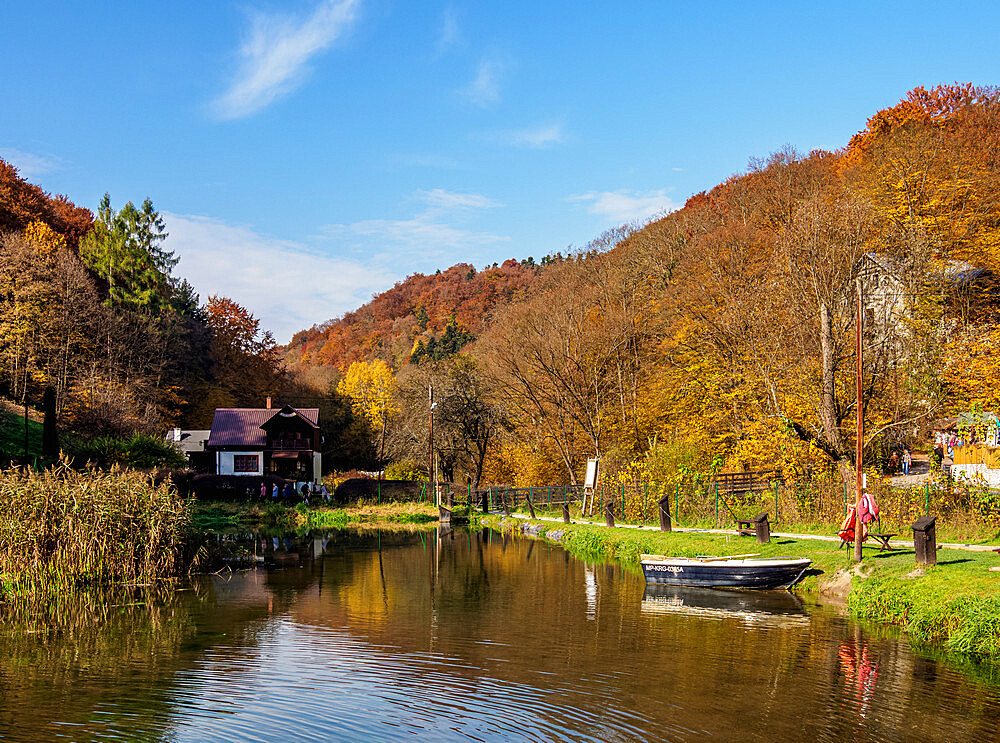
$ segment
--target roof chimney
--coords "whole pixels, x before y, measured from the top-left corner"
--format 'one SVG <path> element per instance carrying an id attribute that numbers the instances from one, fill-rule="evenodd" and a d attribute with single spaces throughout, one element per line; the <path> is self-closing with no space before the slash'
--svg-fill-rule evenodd
<path id="1" fill-rule="evenodd" d="M 272 399 L 270 396 L 266 396 L 266 407 L 267 409 L 271 409 L 272 405 Z"/>

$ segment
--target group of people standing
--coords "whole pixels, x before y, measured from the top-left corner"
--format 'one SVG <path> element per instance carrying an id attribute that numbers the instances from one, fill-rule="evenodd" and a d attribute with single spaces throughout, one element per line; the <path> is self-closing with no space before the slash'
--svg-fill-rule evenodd
<path id="1" fill-rule="evenodd" d="M 283 488 L 277 483 L 273 484 L 269 492 L 266 480 L 261 484 L 260 496 L 262 500 L 267 500 L 269 493 L 272 501 L 277 502 L 281 501 L 289 502 L 296 497 L 296 492 L 291 483 L 286 482 Z M 308 501 L 311 496 L 322 498 L 324 502 L 328 502 L 332 497 L 325 484 L 321 483 L 318 489 L 314 484 L 311 491 L 309 484 L 303 483 L 299 491 L 303 501 Z"/>

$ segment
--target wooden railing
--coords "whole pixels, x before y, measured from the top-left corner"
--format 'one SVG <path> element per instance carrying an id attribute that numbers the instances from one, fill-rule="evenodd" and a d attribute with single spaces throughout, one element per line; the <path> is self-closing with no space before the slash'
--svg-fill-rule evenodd
<path id="1" fill-rule="evenodd" d="M 273 450 L 294 450 L 303 451 L 312 449 L 312 441 L 308 439 L 275 439 L 270 442 L 270 448 Z"/>
<path id="2" fill-rule="evenodd" d="M 772 487 L 775 482 L 784 483 L 784 478 L 781 470 L 765 470 L 761 471 L 735 472 L 731 473 L 720 473 L 715 476 L 714 481 L 717 485 L 719 494 L 733 494 L 759 492 Z"/>

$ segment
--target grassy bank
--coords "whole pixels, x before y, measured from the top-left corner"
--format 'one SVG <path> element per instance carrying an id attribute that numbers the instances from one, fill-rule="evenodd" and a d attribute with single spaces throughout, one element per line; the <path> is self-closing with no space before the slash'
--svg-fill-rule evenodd
<path id="1" fill-rule="evenodd" d="M 15 468 L 0 472 L 0 593 L 6 596 L 28 596 L 63 591 L 90 584 L 125 582 L 146 582 L 178 573 L 186 562 L 183 539 L 189 523 L 187 505 L 168 484 L 155 485 L 148 476 L 132 471 L 77 471 L 61 465 L 42 472 Z"/>
<path id="2" fill-rule="evenodd" d="M 192 523 L 196 529 L 222 529 L 233 526 L 287 528 L 291 529 L 310 528 L 341 528 L 352 525 L 399 524 L 425 524 L 438 522 L 438 513 L 436 507 L 425 504 L 411 502 L 379 504 L 363 500 L 336 506 L 298 504 L 294 506 L 270 503 L 208 502 L 195 502 L 192 507 Z"/>
<path id="3" fill-rule="evenodd" d="M 562 532 L 558 541 L 577 554 L 615 559 L 638 568 L 639 554 L 650 553 L 683 556 L 760 553 L 764 556 L 802 555 L 813 560 L 813 566 L 796 591 L 846 596 L 848 608 L 852 616 L 903 627 L 914 641 L 943 646 L 950 650 L 1000 660 L 1000 574 L 989 572 L 988 568 L 1000 564 L 995 553 L 940 549 L 938 553 L 938 565 L 916 569 L 913 549 L 879 553 L 874 547 L 866 547 L 862 564 L 854 566 L 849 550 L 837 550 L 837 543 L 817 540 L 774 538 L 770 544 L 760 546 L 753 539 L 734 536 L 652 531 L 591 525 L 532 522 L 489 516 L 485 521 L 496 528 L 520 528 L 526 523 L 534 523 L 541 533 Z"/>

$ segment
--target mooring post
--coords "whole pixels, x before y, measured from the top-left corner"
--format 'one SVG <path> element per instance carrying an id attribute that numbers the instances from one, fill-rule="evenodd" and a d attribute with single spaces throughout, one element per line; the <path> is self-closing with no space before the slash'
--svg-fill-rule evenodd
<path id="1" fill-rule="evenodd" d="M 605 505 L 605 515 L 606 525 L 609 527 L 615 527 L 614 512 L 614 505 L 613 501 L 608 501 Z"/>
<path id="2" fill-rule="evenodd" d="M 672 531 L 672 524 L 669 509 L 669 492 L 658 500 L 659 510 L 659 516 L 660 530 L 664 532 L 668 532 Z"/>
<path id="3" fill-rule="evenodd" d="M 570 512 L 570 507 L 568 501 L 562 504 L 562 509 L 563 519 L 565 523 L 571 523 Z"/>
<path id="4" fill-rule="evenodd" d="M 758 515 L 754 520 L 754 525 L 755 533 L 758 543 L 762 544 L 766 544 L 770 542 L 770 527 L 768 515 L 766 512 Z"/>
<path id="5" fill-rule="evenodd" d="M 928 515 L 920 518 L 912 524 L 914 539 L 914 546 L 917 564 L 926 565 L 937 565 L 937 552 L 935 526 L 936 518 Z"/>

